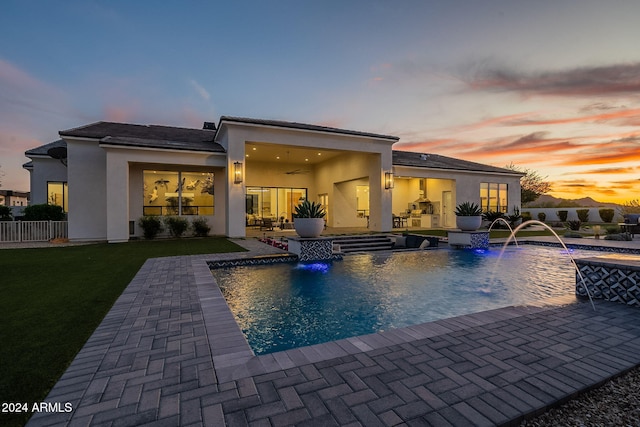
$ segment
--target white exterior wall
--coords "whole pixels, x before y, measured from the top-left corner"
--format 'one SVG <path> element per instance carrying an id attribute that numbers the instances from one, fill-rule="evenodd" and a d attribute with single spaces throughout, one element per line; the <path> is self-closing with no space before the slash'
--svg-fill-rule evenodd
<path id="1" fill-rule="evenodd" d="M 68 219 L 69 223 L 69 239 L 73 241 L 94 241 L 107 240 L 107 195 L 106 178 L 107 172 L 106 153 L 98 145 L 97 141 L 73 139 L 65 139 L 67 143 L 68 159 L 68 187 L 69 193 L 68 197 L 69 209 Z"/>
<path id="2" fill-rule="evenodd" d="M 416 167 L 396 166 L 394 168 L 396 176 L 407 176 L 419 178 L 449 179 L 455 181 L 455 185 L 452 191 L 454 203 L 453 209 L 459 204 L 467 201 L 480 204 L 480 182 L 504 183 L 508 185 L 508 210 L 511 214 L 514 206 L 520 208 L 521 204 L 520 181 L 520 175 L 510 175 L 495 173 L 465 171 L 425 169 Z M 426 194 L 431 198 L 428 192 L 433 191 L 429 186 Z"/>
<path id="3" fill-rule="evenodd" d="M 307 130 L 293 129 L 223 121 L 220 126 L 216 140 L 227 150 L 228 182 L 227 198 L 229 217 L 226 234 L 231 237 L 243 237 L 245 233 L 245 202 L 246 186 L 255 184 L 248 184 L 247 167 L 245 155 L 245 144 L 249 142 L 335 150 L 347 153 L 352 156 L 357 152 L 356 159 L 361 166 L 341 161 L 342 154 L 316 166 L 314 176 L 315 185 L 309 186 L 309 199 L 316 200 L 318 194 L 328 193 L 331 209 L 337 209 L 329 215 L 330 221 L 336 221 L 336 211 L 340 209 L 338 202 L 332 196 L 334 183 L 366 177 L 370 177 L 370 186 L 373 190 L 370 201 L 371 221 L 370 229 L 378 231 L 387 231 L 392 229 L 391 208 L 391 192 L 383 187 L 384 171 L 392 171 L 392 146 L 395 141 L 370 137 Z M 233 184 L 233 164 L 236 160 L 243 163 L 245 180 L 240 184 Z M 344 167 L 336 167 L 340 162 Z M 337 173 L 327 173 L 327 169 Z M 295 187 L 303 187 L 295 183 Z M 348 226 L 334 224 L 334 226 Z"/>
<path id="4" fill-rule="evenodd" d="M 48 202 L 47 183 L 52 181 L 63 182 L 67 182 L 67 167 L 59 160 L 48 157 L 32 157 L 33 168 L 29 169 L 30 175 L 30 204 L 45 204 Z"/>
<path id="5" fill-rule="evenodd" d="M 225 158 L 224 154 L 183 151 L 175 151 L 112 146 L 103 146 L 104 150 L 107 154 L 107 166 L 109 173 L 107 180 L 107 188 L 109 211 L 107 222 L 107 241 L 112 242 L 128 241 L 129 237 L 129 220 L 137 221 L 142 216 L 144 199 L 142 180 L 143 171 L 154 169 L 160 170 L 210 172 L 214 172 L 215 204 L 214 216 L 204 216 L 207 220 L 212 229 L 212 234 L 219 233 L 224 229 L 225 215 L 224 202 L 220 207 L 218 201 L 224 200 L 225 186 L 218 185 L 219 175 L 224 175 Z M 136 225 L 136 233 L 142 234 Z"/>

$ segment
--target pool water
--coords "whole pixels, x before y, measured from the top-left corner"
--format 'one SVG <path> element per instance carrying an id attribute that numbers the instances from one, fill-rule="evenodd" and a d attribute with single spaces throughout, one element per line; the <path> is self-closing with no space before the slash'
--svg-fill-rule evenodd
<path id="1" fill-rule="evenodd" d="M 551 297 L 563 296 L 575 293 L 575 271 L 569 255 L 563 249 L 532 246 L 508 248 L 501 257 L 499 248 L 487 251 L 449 250 L 362 254 L 346 256 L 342 261 L 319 263 L 290 263 L 217 269 L 211 271 L 255 354 L 263 354 L 442 319 L 496 308 L 530 303 Z M 587 251 L 571 251 L 573 258 L 595 254 Z"/>

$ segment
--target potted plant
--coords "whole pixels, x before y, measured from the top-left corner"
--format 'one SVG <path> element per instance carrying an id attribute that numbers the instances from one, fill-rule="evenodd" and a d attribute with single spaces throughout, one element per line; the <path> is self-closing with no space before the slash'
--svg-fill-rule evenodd
<path id="1" fill-rule="evenodd" d="M 304 201 L 295 207 L 294 222 L 294 228 L 299 236 L 305 238 L 310 238 L 317 237 L 322 233 L 325 224 L 324 219 L 326 213 L 323 207 L 319 203 L 311 202 L 305 199 Z"/>
<path id="2" fill-rule="evenodd" d="M 482 211 L 478 204 L 470 202 L 463 202 L 457 206 L 455 211 L 457 228 L 463 231 L 474 231 L 481 227 L 482 221 Z"/>

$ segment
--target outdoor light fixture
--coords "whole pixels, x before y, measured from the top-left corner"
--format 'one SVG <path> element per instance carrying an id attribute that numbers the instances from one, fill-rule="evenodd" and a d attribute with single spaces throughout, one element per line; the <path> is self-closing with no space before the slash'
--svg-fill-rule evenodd
<path id="1" fill-rule="evenodd" d="M 385 189 L 390 189 L 394 188 L 394 176 L 393 172 L 385 172 L 385 182 L 384 180 Z"/>
<path id="2" fill-rule="evenodd" d="M 243 182 L 243 172 L 242 163 L 237 161 L 235 162 L 234 163 L 234 184 L 238 184 Z"/>

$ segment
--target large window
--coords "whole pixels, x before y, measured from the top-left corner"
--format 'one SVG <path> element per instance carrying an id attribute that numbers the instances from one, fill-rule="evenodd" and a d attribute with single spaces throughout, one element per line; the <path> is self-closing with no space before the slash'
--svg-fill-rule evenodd
<path id="1" fill-rule="evenodd" d="M 480 183 L 480 193 L 481 207 L 484 212 L 489 211 L 507 213 L 508 211 L 508 188 L 507 184 L 501 183 Z"/>
<path id="2" fill-rule="evenodd" d="M 67 182 L 56 182 L 52 181 L 47 183 L 48 204 L 60 206 L 62 207 L 64 212 L 68 212 L 68 186 Z"/>
<path id="3" fill-rule="evenodd" d="M 214 215 L 214 196 L 213 173 L 207 172 L 146 171 L 145 171 L 143 172 L 144 192 L 143 214 L 164 216 L 169 215 Z"/>
<path id="4" fill-rule="evenodd" d="M 301 188 L 261 187 L 247 187 L 246 192 L 246 223 L 248 226 L 259 224 L 263 218 L 269 218 L 278 223 L 281 219 L 292 221 L 296 206 L 303 200 L 307 198 L 307 188 Z"/>

